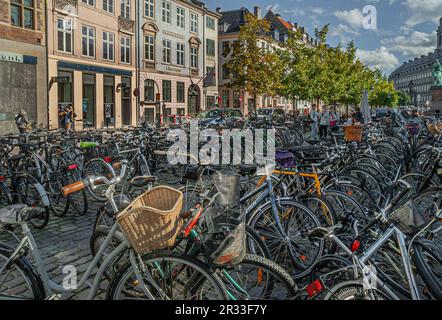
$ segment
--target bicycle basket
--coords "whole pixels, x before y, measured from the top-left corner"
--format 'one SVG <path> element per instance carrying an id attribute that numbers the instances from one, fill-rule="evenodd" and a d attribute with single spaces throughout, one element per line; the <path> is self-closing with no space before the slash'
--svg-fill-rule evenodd
<path id="1" fill-rule="evenodd" d="M 276 150 L 275 158 L 277 166 L 281 167 L 282 168 L 294 168 L 295 166 L 295 158 L 293 154 L 291 152 L 283 150 L 278 150 L 277 152 Z"/>
<path id="2" fill-rule="evenodd" d="M 419 204 L 412 200 L 408 200 L 405 204 L 388 216 L 389 221 L 395 225 L 405 234 L 409 236 L 413 236 L 432 221 L 432 217 L 431 213 L 432 205 L 431 208 L 421 203 Z"/>
<path id="3" fill-rule="evenodd" d="M 173 246 L 177 235 L 181 229 L 182 225 L 182 221 L 179 215 L 183 205 L 183 194 L 179 191 L 170 187 L 164 186 L 159 186 L 151 189 L 135 199 L 127 208 L 118 214 L 117 221 L 118 222 L 135 252 L 140 254 Z"/>
<path id="4" fill-rule="evenodd" d="M 217 189 L 220 194 L 217 198 L 216 203 L 232 207 L 237 207 L 240 203 L 240 182 L 239 184 L 240 177 L 234 169 L 227 168 L 215 172 L 213 178 L 213 183 Z"/>

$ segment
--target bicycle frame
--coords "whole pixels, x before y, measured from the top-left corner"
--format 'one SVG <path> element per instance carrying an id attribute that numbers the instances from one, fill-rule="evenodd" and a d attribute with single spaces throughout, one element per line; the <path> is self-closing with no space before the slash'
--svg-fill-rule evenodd
<path id="1" fill-rule="evenodd" d="M 405 270 L 406 277 L 411 290 L 411 295 L 413 300 L 420 300 L 420 296 L 417 288 L 416 281 L 412 272 L 409 253 L 407 249 L 406 241 L 406 237 L 396 226 L 392 226 L 386 230 L 386 232 L 359 257 L 346 246 L 339 238 L 332 234 L 332 235 L 327 236 L 352 258 L 356 266 L 362 269 L 366 268 L 369 270 L 369 275 L 392 297 L 397 300 L 401 299 L 386 286 L 384 282 L 380 279 L 368 268 L 367 263 L 378 251 L 381 247 L 389 241 L 392 236 L 395 236 L 398 244 Z M 367 275 L 363 274 L 364 280 L 366 279 Z"/>

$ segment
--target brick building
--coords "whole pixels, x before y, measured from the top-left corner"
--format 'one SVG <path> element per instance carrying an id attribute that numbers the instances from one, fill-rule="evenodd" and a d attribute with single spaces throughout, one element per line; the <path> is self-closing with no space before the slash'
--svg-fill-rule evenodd
<path id="1" fill-rule="evenodd" d="M 19 113 L 21 109 L 25 110 L 34 127 L 46 127 L 48 114 L 47 107 L 47 78 L 45 26 L 45 0 L 0 0 L 0 134 L 17 130 L 14 119 L 15 115 Z"/>

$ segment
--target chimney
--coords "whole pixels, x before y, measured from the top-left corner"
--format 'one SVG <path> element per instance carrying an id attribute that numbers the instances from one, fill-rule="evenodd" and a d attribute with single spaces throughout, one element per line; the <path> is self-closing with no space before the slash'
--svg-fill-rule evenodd
<path id="1" fill-rule="evenodd" d="M 255 6 L 254 9 L 254 15 L 259 19 L 261 19 L 261 8 L 259 6 Z"/>
<path id="2" fill-rule="evenodd" d="M 217 13 L 221 13 L 222 11 L 223 10 L 219 7 L 217 7 L 216 10 Z"/>

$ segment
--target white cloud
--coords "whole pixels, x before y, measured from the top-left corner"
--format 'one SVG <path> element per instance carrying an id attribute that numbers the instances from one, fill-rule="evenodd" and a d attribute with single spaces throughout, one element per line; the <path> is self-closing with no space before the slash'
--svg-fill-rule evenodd
<path id="1" fill-rule="evenodd" d="M 337 17 L 337 19 L 347 24 L 353 28 L 354 29 L 358 29 L 363 27 L 363 23 L 364 17 L 360 9 L 354 9 L 352 10 L 337 11 L 333 14 Z"/>
<path id="2" fill-rule="evenodd" d="M 436 32 L 431 33 L 427 33 L 416 31 L 412 31 L 409 35 L 405 36 L 398 36 L 394 38 L 386 39 L 381 41 L 382 45 L 386 46 L 390 51 L 400 53 L 405 57 L 417 57 L 421 55 L 425 55 L 429 52 L 433 52 L 436 47 Z"/>
<path id="3" fill-rule="evenodd" d="M 390 73 L 399 65 L 399 61 L 396 56 L 392 53 L 385 47 L 381 47 L 374 50 L 367 50 L 357 49 L 357 55 L 362 62 L 372 68 L 377 68 L 383 70 L 386 74 Z"/>
<path id="4" fill-rule="evenodd" d="M 279 4 L 277 2 L 276 4 L 272 4 L 267 6 L 265 9 L 265 11 L 267 11 L 271 10 L 275 13 L 277 13 L 279 8 Z"/>
<path id="5" fill-rule="evenodd" d="M 314 14 L 319 15 L 321 15 L 325 13 L 325 9 L 320 7 L 312 7 L 310 11 Z"/>
<path id="6" fill-rule="evenodd" d="M 334 27 L 335 26 L 330 27 L 329 35 L 332 36 L 339 37 L 342 44 L 345 44 L 349 42 L 355 37 L 359 35 L 359 34 L 360 33 L 353 29 L 348 26 L 343 24 L 339 24 L 338 26 Z"/>
<path id="7" fill-rule="evenodd" d="M 409 18 L 405 23 L 405 27 L 411 28 L 421 23 L 429 21 L 433 21 L 437 23 L 438 19 L 442 16 L 442 0 L 405 0 L 403 3 L 409 10 L 411 12 L 411 16 Z"/>

